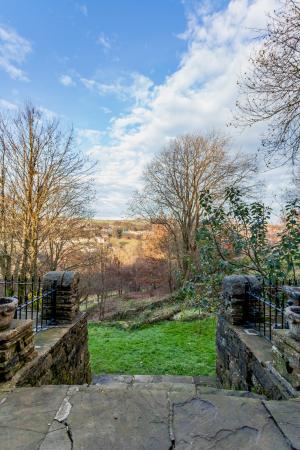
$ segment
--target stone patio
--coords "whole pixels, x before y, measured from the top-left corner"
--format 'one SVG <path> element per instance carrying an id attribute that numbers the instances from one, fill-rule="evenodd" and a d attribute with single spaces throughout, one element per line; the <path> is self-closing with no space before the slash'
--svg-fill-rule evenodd
<path id="1" fill-rule="evenodd" d="M 187 377 L 161 377 L 100 376 L 96 385 L 66 386 L 48 386 L 29 388 L 20 388 L 0 396 L 0 450 L 83 450 L 207 450 L 273 450 L 300 449 L 300 400 L 278 401 L 267 401 L 248 392 L 227 391 L 204 385 L 204 380 Z"/>

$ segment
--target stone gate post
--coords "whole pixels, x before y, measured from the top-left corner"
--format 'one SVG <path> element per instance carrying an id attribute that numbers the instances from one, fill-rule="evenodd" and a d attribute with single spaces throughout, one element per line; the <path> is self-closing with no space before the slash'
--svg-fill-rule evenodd
<path id="1" fill-rule="evenodd" d="M 44 291 L 51 290 L 55 284 L 56 286 L 55 301 L 56 310 L 55 319 L 57 324 L 71 323 L 76 317 L 79 311 L 79 299 L 78 290 L 79 276 L 77 273 L 69 271 L 53 271 L 48 273 L 43 277 L 42 286 Z M 49 315 L 49 310 L 51 310 L 51 303 L 54 301 L 50 298 L 44 299 L 45 305 L 45 316 Z"/>
<path id="2" fill-rule="evenodd" d="M 224 278 L 222 286 L 222 297 L 223 301 L 221 315 L 229 322 L 234 325 L 243 325 L 251 317 L 251 309 L 248 300 L 247 289 L 251 289 L 252 292 L 260 293 L 261 289 L 261 284 L 257 277 L 246 275 L 231 275 Z"/>

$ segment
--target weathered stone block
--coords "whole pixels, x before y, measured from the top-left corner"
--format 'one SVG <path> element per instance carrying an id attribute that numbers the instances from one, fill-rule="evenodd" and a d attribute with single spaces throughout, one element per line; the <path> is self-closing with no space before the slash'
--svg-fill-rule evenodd
<path id="1" fill-rule="evenodd" d="M 296 390 L 300 390 L 300 342 L 296 340 L 289 336 L 288 330 L 275 330 L 273 334 L 273 343 L 274 343 L 272 351 L 273 358 L 273 362 L 274 366 L 279 373 L 286 379 L 287 379 Z"/>
<path id="2" fill-rule="evenodd" d="M 32 320 L 13 320 L 10 326 L 7 330 L 0 332 L 0 382 L 10 380 L 20 368 L 35 357 L 36 353 L 34 348 L 32 324 Z"/>

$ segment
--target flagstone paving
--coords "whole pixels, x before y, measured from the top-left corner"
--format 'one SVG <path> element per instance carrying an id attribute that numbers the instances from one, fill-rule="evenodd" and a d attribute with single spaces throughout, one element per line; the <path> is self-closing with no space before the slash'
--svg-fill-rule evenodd
<path id="1" fill-rule="evenodd" d="M 97 384 L 86 386 L 48 386 L 29 388 L 19 388 L 0 396 L 0 450 L 7 450 L 128 450 L 236 450 L 273 450 L 300 449 L 300 400 L 280 401 L 268 401 L 247 392 L 229 391 L 217 389 L 210 380 L 206 380 L 207 385 L 200 379 L 161 377 L 101 376 L 94 380 Z"/>

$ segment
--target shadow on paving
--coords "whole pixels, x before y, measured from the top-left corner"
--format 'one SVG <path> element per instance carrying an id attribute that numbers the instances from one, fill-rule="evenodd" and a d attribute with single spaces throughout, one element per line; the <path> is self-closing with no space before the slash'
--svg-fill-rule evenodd
<path id="1" fill-rule="evenodd" d="M 69 450 L 73 449 L 100 450 L 206 450 L 210 449 L 227 450 L 271 450 L 300 449 L 300 435 L 299 431 L 300 401 L 294 400 L 277 402 L 264 400 L 260 398 L 249 398 L 249 393 L 222 390 L 186 380 L 165 380 L 155 382 L 137 377 L 135 383 L 119 376 L 91 386 L 49 386 L 17 389 L 0 397 L 0 450 Z"/>

